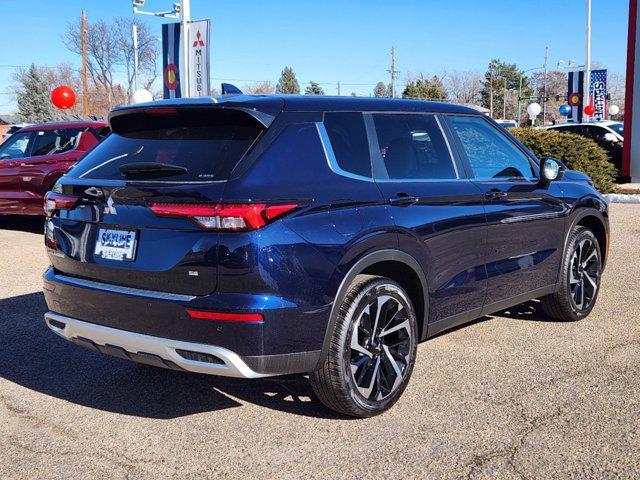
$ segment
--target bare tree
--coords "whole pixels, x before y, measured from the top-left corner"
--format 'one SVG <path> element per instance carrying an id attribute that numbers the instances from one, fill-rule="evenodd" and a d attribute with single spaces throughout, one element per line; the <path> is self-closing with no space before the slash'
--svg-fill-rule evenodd
<path id="1" fill-rule="evenodd" d="M 92 24 L 88 22 L 86 34 L 87 42 L 87 69 L 94 85 L 99 86 L 107 95 L 109 108 L 116 102 L 116 94 L 114 78 L 114 71 L 119 62 L 121 55 L 118 46 L 118 40 L 112 28 L 103 19 Z M 66 31 L 63 35 L 63 40 L 68 49 L 81 56 L 82 48 L 82 25 L 80 17 L 77 21 L 69 24 Z"/>
<path id="2" fill-rule="evenodd" d="M 625 75 L 617 73 L 608 73 L 607 89 L 611 99 L 608 101 L 608 105 L 617 105 L 620 109 L 620 113 L 613 118 L 620 121 L 623 118 L 625 105 L 626 81 Z"/>
<path id="3" fill-rule="evenodd" d="M 272 82 L 266 81 L 260 81 L 250 85 L 245 85 L 242 90 L 244 93 L 251 94 L 273 94 L 275 91 L 275 86 Z"/>
<path id="4" fill-rule="evenodd" d="M 108 23 L 102 20 L 92 23 L 88 22 L 86 34 L 87 42 L 87 68 L 92 84 L 96 90 L 104 92 L 108 109 L 117 104 L 125 103 L 130 99 L 133 92 L 134 78 L 134 54 L 132 36 L 132 24 L 138 25 L 139 74 L 142 79 L 142 87 L 149 89 L 157 76 L 158 43 L 148 26 L 137 19 L 117 18 L 112 22 Z M 81 37 L 81 19 L 69 24 L 66 31 L 63 35 L 63 41 L 69 50 L 80 55 L 82 50 Z M 119 85 L 117 73 L 124 73 L 125 87 Z"/>
<path id="5" fill-rule="evenodd" d="M 457 103 L 466 104 L 477 104 L 480 100 L 480 93 L 482 89 L 482 74 L 472 71 L 454 71 L 449 74 L 446 86 L 448 92 L 451 100 Z"/>
<path id="6" fill-rule="evenodd" d="M 547 120 L 555 121 L 559 121 L 563 118 L 559 111 L 559 107 L 567 103 L 567 75 L 561 71 L 548 71 L 545 78 L 545 73 L 540 71 L 532 74 L 529 78 L 529 84 L 533 89 L 534 94 L 539 98 L 538 102 L 542 103 L 542 98 L 546 92 L 548 98 L 545 102 Z"/>

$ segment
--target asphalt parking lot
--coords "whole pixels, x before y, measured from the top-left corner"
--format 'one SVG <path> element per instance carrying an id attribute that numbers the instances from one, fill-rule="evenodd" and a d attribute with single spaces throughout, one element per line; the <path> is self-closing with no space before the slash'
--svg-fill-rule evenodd
<path id="1" fill-rule="evenodd" d="M 0 218 L 0 478 L 212 478 L 216 477 L 273 478 L 327 477 L 335 478 L 412 477 L 453 478 L 639 478 L 640 466 L 640 205 L 612 205 L 612 248 L 598 304 L 590 317 L 579 323 L 557 323 L 541 315 L 534 302 L 479 321 L 421 344 L 411 383 L 399 403 L 389 413 L 367 420 L 344 419 L 326 409 L 315 399 L 303 376 L 249 381 L 219 378 L 157 369 L 86 351 L 51 334 L 41 319 L 45 310 L 40 277 L 47 265 L 39 220 Z"/>

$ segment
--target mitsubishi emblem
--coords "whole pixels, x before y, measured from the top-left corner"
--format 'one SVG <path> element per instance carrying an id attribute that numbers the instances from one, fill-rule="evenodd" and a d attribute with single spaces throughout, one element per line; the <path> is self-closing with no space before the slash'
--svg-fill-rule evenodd
<path id="1" fill-rule="evenodd" d="M 117 215 L 117 212 L 115 208 L 113 200 L 111 196 L 110 195 L 106 202 L 107 204 L 104 210 L 105 215 L 106 214 Z"/>

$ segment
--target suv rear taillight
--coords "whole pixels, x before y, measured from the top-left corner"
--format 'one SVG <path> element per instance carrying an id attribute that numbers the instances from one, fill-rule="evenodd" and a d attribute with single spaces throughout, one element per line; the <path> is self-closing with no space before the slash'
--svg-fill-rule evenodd
<path id="1" fill-rule="evenodd" d="M 44 210 L 47 217 L 49 217 L 56 211 L 62 209 L 73 209 L 77 204 L 79 200 L 79 197 L 71 195 L 66 195 L 58 193 L 48 192 L 44 198 Z"/>
<path id="2" fill-rule="evenodd" d="M 157 216 L 187 218 L 195 222 L 204 229 L 218 231 L 245 231 L 256 230 L 291 212 L 300 205 L 291 203 L 270 205 L 266 203 L 214 204 L 156 203 L 152 203 L 151 209 Z"/>

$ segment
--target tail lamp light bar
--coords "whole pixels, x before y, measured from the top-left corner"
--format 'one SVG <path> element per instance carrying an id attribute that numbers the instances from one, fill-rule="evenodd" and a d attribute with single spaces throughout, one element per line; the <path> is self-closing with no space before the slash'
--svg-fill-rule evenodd
<path id="1" fill-rule="evenodd" d="M 245 231 L 256 230 L 291 212 L 299 206 L 299 204 L 277 204 L 273 205 L 265 203 L 204 204 L 170 203 L 153 203 L 150 208 L 157 216 L 168 217 L 186 218 L 195 222 L 203 229 L 219 231 Z"/>
<path id="2" fill-rule="evenodd" d="M 50 217 L 55 211 L 63 209 L 73 209 L 77 204 L 79 200 L 79 197 L 71 195 L 66 195 L 52 192 L 48 192 L 45 196 L 44 203 L 44 210 L 47 217 Z"/>

